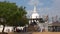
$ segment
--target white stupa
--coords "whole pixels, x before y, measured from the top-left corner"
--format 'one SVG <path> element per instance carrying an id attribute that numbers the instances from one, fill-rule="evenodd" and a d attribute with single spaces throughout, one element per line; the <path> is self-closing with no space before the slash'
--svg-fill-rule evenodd
<path id="1" fill-rule="evenodd" d="M 36 21 L 34 22 L 38 22 L 40 21 L 36 20 L 40 18 L 38 13 L 37 12 L 36 6 L 35 4 L 32 15 L 30 16 L 29 25 L 30 23 Z"/>
<path id="2" fill-rule="evenodd" d="M 32 19 L 39 18 L 39 14 L 37 12 L 36 6 L 34 6 L 34 8 L 33 12 L 31 16 Z"/>

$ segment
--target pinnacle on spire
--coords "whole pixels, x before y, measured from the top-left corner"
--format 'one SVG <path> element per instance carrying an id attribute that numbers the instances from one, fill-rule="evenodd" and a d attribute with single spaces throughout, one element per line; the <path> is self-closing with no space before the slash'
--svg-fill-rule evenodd
<path id="1" fill-rule="evenodd" d="M 36 12 L 36 6 L 34 6 L 34 12 Z"/>
<path id="2" fill-rule="evenodd" d="M 35 14 L 37 9 L 36 8 L 36 3 L 34 6 L 34 12 Z"/>

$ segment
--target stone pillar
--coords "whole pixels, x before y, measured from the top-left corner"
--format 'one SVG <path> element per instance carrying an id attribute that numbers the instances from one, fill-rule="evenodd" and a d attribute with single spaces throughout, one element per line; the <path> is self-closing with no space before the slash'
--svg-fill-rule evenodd
<path id="1" fill-rule="evenodd" d="M 45 23 L 45 32 L 48 32 L 48 23 Z"/>
<path id="2" fill-rule="evenodd" d="M 42 33 L 42 29 L 41 27 L 41 31 Z"/>

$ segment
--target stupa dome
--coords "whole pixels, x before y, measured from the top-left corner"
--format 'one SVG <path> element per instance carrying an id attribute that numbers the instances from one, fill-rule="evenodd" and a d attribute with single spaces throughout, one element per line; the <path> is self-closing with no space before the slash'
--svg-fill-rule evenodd
<path id="1" fill-rule="evenodd" d="M 39 14 L 37 13 L 33 13 L 31 17 L 32 19 L 39 18 Z"/>

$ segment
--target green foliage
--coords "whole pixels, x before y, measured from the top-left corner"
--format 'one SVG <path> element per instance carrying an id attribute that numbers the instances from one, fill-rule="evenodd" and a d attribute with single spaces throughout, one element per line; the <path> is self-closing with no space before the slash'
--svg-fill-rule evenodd
<path id="1" fill-rule="evenodd" d="M 28 21 L 26 17 L 27 12 L 26 12 L 25 8 L 21 6 L 20 8 L 19 6 L 19 9 L 15 3 L 5 2 L 0 2 L 0 18 L 4 18 L 6 21 L 7 22 L 1 24 L 4 24 L 14 26 L 23 26 L 28 23 Z"/>
<path id="2" fill-rule="evenodd" d="M 43 18 L 40 18 L 39 22 L 42 23 L 46 22 L 44 21 Z"/>

